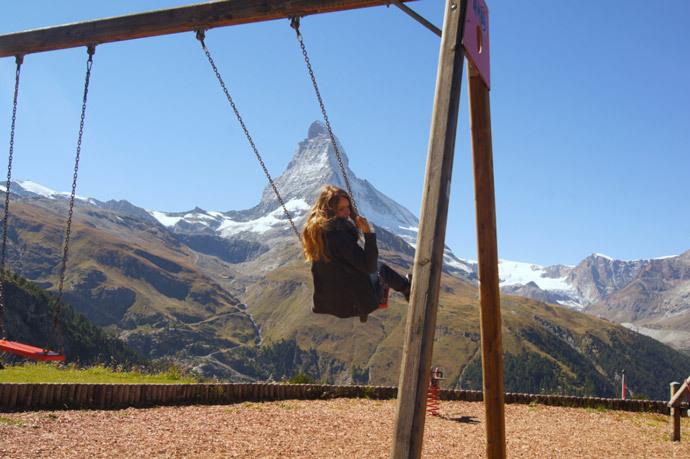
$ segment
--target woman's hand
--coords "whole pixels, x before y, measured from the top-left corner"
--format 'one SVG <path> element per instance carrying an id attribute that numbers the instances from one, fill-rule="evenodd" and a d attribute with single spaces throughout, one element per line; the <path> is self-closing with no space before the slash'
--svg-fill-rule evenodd
<path id="1" fill-rule="evenodd" d="M 372 231 L 368 221 L 365 217 L 357 216 L 356 220 L 356 224 L 359 229 L 364 233 L 371 233 Z"/>

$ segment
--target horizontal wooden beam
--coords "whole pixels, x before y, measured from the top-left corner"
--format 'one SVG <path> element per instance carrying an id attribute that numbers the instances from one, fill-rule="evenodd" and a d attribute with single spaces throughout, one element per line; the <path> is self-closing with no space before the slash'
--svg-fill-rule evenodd
<path id="1" fill-rule="evenodd" d="M 19 32 L 0 36 L 0 57 L 5 57 L 91 45 L 205 29 L 294 17 L 384 5 L 388 5 L 391 0 L 223 0 L 212 2 L 76 23 Z M 415 0 L 400 0 L 406 2 Z"/>
<path id="2" fill-rule="evenodd" d="M 668 403 L 667 407 L 675 407 L 679 404 L 681 399 L 685 394 L 686 391 L 690 391 L 690 377 L 685 380 L 683 384 L 680 388 L 671 399 Z"/>

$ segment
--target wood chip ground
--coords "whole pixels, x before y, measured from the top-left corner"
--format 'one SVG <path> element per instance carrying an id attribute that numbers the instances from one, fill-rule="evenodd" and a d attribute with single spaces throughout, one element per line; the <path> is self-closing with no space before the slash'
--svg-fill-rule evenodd
<path id="1" fill-rule="evenodd" d="M 346 458 L 389 458 L 395 411 L 395 401 L 337 399 L 326 401 L 287 401 L 214 406 L 166 407 L 104 411 L 46 411 L 0 414 L 0 457 L 5 458 Z M 508 458 L 690 458 L 690 419 L 683 419 L 684 442 L 676 443 L 669 442 L 669 418 L 664 415 L 541 406 L 505 405 Z M 483 403 L 441 402 L 442 417 L 427 417 L 423 458 L 484 458 L 485 444 Z"/>

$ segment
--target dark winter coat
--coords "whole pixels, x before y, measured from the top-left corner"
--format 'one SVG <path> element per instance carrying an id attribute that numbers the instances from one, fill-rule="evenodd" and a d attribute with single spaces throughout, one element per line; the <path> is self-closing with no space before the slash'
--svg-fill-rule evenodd
<path id="1" fill-rule="evenodd" d="M 353 317 L 367 314 L 378 308 L 378 300 L 370 276 L 378 271 L 378 251 L 375 233 L 364 233 L 364 250 L 358 244 L 358 230 L 349 219 L 337 218 L 331 222 L 326 229 L 325 236 L 326 248 L 330 261 L 321 260 L 313 262 L 311 269 L 314 283 L 313 312 L 334 315 L 341 318 Z"/>

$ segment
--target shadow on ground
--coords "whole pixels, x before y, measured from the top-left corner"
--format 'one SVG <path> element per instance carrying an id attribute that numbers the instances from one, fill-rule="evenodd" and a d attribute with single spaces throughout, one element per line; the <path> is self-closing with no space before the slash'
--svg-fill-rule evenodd
<path id="1" fill-rule="evenodd" d="M 468 424 L 478 424 L 479 422 L 477 419 L 471 416 L 463 416 L 453 417 L 441 415 L 440 418 L 445 420 Z"/>

